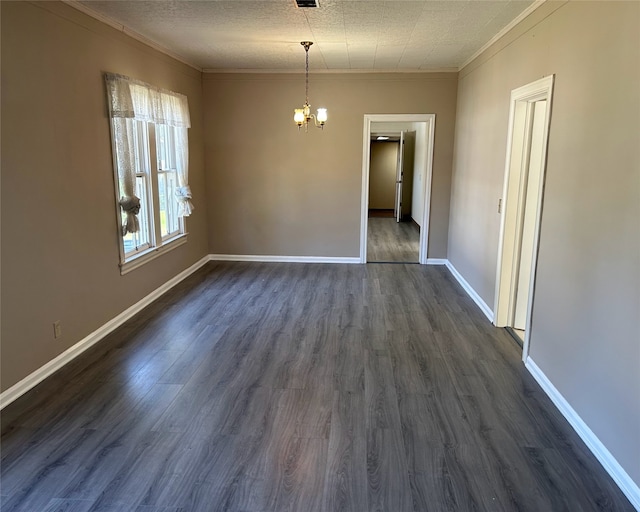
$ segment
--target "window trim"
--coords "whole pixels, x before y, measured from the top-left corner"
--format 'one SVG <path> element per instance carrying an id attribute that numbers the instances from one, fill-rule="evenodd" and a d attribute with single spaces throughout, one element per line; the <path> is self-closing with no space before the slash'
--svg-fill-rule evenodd
<path id="1" fill-rule="evenodd" d="M 185 232 L 172 238 L 172 239 L 165 241 L 162 246 L 148 248 L 133 256 L 130 256 L 128 260 L 119 264 L 121 275 L 124 275 L 138 268 L 164 254 L 186 243 L 188 234 L 185 230 Z M 121 252 L 123 245 L 121 242 Z"/>
<path id="2" fill-rule="evenodd" d="M 150 231 L 150 238 L 149 243 L 153 245 L 133 254 L 125 255 L 124 238 L 121 231 L 122 219 L 120 200 L 120 183 L 118 169 L 113 119 L 109 118 L 112 152 L 116 222 L 118 229 L 119 262 L 120 274 L 124 275 L 140 267 L 162 255 L 186 243 L 188 234 L 185 218 L 179 217 L 180 233 L 163 240 L 159 218 L 159 210 L 158 177 L 158 168 L 155 127 L 157 123 L 150 121 L 139 121 L 146 124 L 148 145 L 146 149 L 148 161 L 146 162 L 149 170 L 147 177 L 147 199 L 149 203 L 149 215 L 153 222 Z M 156 211 L 158 215 L 156 220 Z"/>

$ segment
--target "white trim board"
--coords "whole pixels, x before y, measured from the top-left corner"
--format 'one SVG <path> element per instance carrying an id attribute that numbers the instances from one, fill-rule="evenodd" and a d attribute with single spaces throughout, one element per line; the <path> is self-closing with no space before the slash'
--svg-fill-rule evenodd
<path id="1" fill-rule="evenodd" d="M 359 257 L 327 257 L 305 256 L 262 255 L 241 255 L 219 254 L 210 254 L 208 259 L 212 261 L 265 262 L 278 262 L 301 263 L 321 263 L 344 264 L 356 264 L 360 263 Z"/>
<path id="2" fill-rule="evenodd" d="M 326 257 L 292 256 L 231 255 L 209 254 L 165 283 L 112 319 L 23 379 L 0 394 L 0 410 L 4 408 L 87 350 L 161 296 L 210 261 L 235 261 L 309 263 L 345 263 L 350 264 L 359 263 L 359 257 Z"/>
<path id="3" fill-rule="evenodd" d="M 370 154 L 372 127 L 374 123 L 380 124 L 385 123 L 425 123 L 424 142 L 426 146 L 426 159 L 424 163 L 424 179 L 422 195 L 423 199 L 423 214 L 420 225 L 424 228 L 420 230 L 419 253 L 419 264 L 426 264 L 429 246 L 429 233 L 431 201 L 435 128 L 436 114 L 365 114 L 363 122 L 363 145 L 361 179 L 361 212 L 360 235 L 360 263 L 367 263 L 368 212 L 369 200 Z"/>
<path id="4" fill-rule="evenodd" d="M 81 354 L 165 293 L 199 269 L 209 261 L 245 261 L 278 262 L 331 263 L 359 263 L 359 258 L 345 257 L 306 257 L 231 255 L 223 255 L 209 254 L 165 283 L 133 305 L 43 366 L 0 394 L 0 410 L 11 403 Z M 640 511 L 640 489 L 608 450 L 560 393 L 532 359 L 528 357 L 524 363 L 527 369 L 615 482 L 636 509 Z M 445 265 L 451 273 L 492 323 L 494 314 L 471 286 L 447 259 L 428 259 L 426 264 Z"/>
<path id="5" fill-rule="evenodd" d="M 211 259 L 206 256 L 165 283 L 109 321 L 32 373 L 0 394 L 0 410 L 8 405 L 33 388 L 45 379 L 50 376 L 98 342 L 176 285 L 202 267 Z"/>
<path id="6" fill-rule="evenodd" d="M 445 264 L 448 269 L 471 298 L 490 321 L 492 324 L 494 319 L 494 314 L 491 309 L 473 288 L 456 269 L 451 262 L 447 260 Z"/>
<path id="7" fill-rule="evenodd" d="M 265 262 L 316 263 L 360 264 L 359 257 L 322 257 L 300 256 L 246 255 L 209 254 L 165 283 L 149 294 L 103 325 L 35 371 L 0 394 L 0 410 L 4 408 L 87 350 L 158 298 L 210 261 L 242 261 Z M 436 265 L 446 265 L 452 273 L 474 300 L 477 295 L 460 275 L 446 259 L 429 259 L 426 263 Z"/>
<path id="8" fill-rule="evenodd" d="M 640 487 L 635 483 L 605 446 L 560 393 L 542 371 L 531 358 L 527 357 L 524 361 L 525 366 L 557 408 L 584 442 L 610 476 L 636 509 L 640 512 Z M 493 312 L 477 293 L 448 260 L 444 260 L 448 269 L 468 294 L 476 303 L 489 320 L 493 323 Z"/>
<path id="9" fill-rule="evenodd" d="M 591 451 L 614 481 L 636 509 L 640 511 L 640 487 L 635 483 L 605 446 L 582 419 L 532 359 L 528 357 L 525 362 L 525 366 L 554 404 Z"/>
<path id="10" fill-rule="evenodd" d="M 508 24 L 504 27 L 470 57 L 458 67 L 458 71 L 460 71 L 467 66 L 496 42 L 527 17 L 533 12 L 544 4 L 548 0 L 534 0 L 534 2 L 530 5 Z"/>
<path id="11" fill-rule="evenodd" d="M 528 254 L 530 258 L 530 281 L 528 287 L 522 358 L 525 361 L 530 347 L 532 313 L 535 297 L 535 286 L 542 211 L 543 207 L 548 138 L 553 97 L 554 75 L 550 75 L 511 91 L 509 103 L 510 107 L 500 223 L 496 269 L 496 276 L 494 302 L 494 324 L 498 327 L 514 326 L 515 318 L 516 295 L 518 286 L 520 259 L 520 245 L 525 239 L 519 240 L 523 234 L 523 220 L 525 216 L 525 192 L 528 196 L 531 189 L 537 191 L 526 201 L 535 200 L 535 218 L 533 231 L 528 239 L 533 250 Z M 530 190 L 527 185 L 529 178 L 529 159 L 532 151 L 531 144 L 534 139 L 533 106 L 537 101 L 546 101 L 543 124 L 538 126 L 543 128 L 539 150 L 539 175 Z"/>
<path id="12" fill-rule="evenodd" d="M 115 29 L 140 42 L 153 49 L 178 61 L 202 73 L 202 68 L 178 54 L 159 44 L 149 39 L 145 36 L 112 18 L 93 9 L 77 0 L 62 0 L 62 2 L 94 19 L 103 23 Z"/>

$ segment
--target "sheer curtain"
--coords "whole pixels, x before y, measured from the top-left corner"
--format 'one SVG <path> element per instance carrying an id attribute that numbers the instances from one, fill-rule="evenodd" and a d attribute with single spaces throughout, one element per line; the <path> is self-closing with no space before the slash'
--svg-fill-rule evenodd
<path id="1" fill-rule="evenodd" d="M 179 202 L 179 216 L 184 217 L 189 216 L 194 208 L 190 201 L 191 193 L 188 183 L 188 134 L 187 130 L 190 126 L 190 120 L 187 96 L 178 93 L 157 88 L 143 82 L 121 75 L 110 73 L 105 73 L 109 110 L 109 114 L 113 121 L 116 158 L 119 178 L 123 184 L 122 196 L 119 202 L 127 217 L 122 227 L 123 235 L 136 232 L 140 229 L 137 217 L 140 207 L 140 199 L 135 196 L 136 168 L 136 159 L 133 120 L 173 126 L 176 130 L 177 170 L 178 186 L 175 199 Z"/>
<path id="2" fill-rule="evenodd" d="M 187 128 L 177 127 L 175 140 L 176 148 L 176 165 L 178 182 L 178 186 L 176 190 L 176 197 L 179 203 L 178 216 L 182 217 L 186 217 L 190 215 L 194 208 L 191 202 L 191 191 L 188 182 L 188 139 Z"/>
<path id="3" fill-rule="evenodd" d="M 122 235 L 124 236 L 128 233 L 134 233 L 139 231 L 139 226 L 138 215 L 140 208 L 140 199 L 135 195 L 136 189 L 135 134 L 133 120 L 128 118 L 119 117 L 113 119 L 113 133 L 115 144 L 115 149 L 118 166 L 118 173 L 122 187 L 121 194 L 123 194 L 119 201 L 120 206 L 127 216 L 122 226 Z"/>

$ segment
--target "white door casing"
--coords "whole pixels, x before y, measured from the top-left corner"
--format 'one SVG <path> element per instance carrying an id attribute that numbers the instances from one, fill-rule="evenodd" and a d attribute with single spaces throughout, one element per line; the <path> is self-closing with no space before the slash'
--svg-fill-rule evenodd
<path id="1" fill-rule="evenodd" d="M 405 156 L 404 131 L 400 132 L 400 138 L 397 156 L 395 190 L 395 198 L 394 215 L 397 223 L 402 221 L 402 208 L 403 186 L 404 160 Z"/>
<path id="2" fill-rule="evenodd" d="M 526 312 L 524 324 L 525 336 L 522 356 L 524 361 L 528 358 L 535 285 L 535 275 L 542 209 L 547 150 L 554 77 L 552 75 L 511 91 L 510 108 L 500 230 L 499 238 L 494 315 L 494 324 L 499 327 L 513 326 L 518 292 L 519 269 L 521 264 L 523 223 L 526 214 L 528 218 L 527 238 L 524 249 L 527 253 L 522 264 L 531 271 L 523 277 L 524 282 L 520 284 L 520 301 L 526 295 Z M 532 142 L 538 147 L 535 165 L 539 167 L 539 172 L 535 183 L 528 183 L 526 179 L 530 161 Z M 537 128 L 542 129 L 541 140 L 532 137 L 535 111 L 535 103 L 545 101 L 545 108 L 538 111 L 544 115 L 535 121 Z M 525 212 L 525 200 L 534 206 L 533 211 Z M 534 197 L 526 198 L 527 189 Z"/>
<path id="3" fill-rule="evenodd" d="M 361 200 L 360 259 L 360 263 L 366 263 L 368 215 L 370 159 L 370 144 L 372 123 L 423 123 L 427 126 L 424 132 L 426 152 L 422 174 L 424 178 L 420 186 L 423 187 L 423 203 L 420 234 L 419 264 L 426 264 L 428 251 L 428 234 L 429 224 L 434 141 L 435 127 L 435 114 L 365 114 L 363 129 L 363 154 Z"/>
<path id="4" fill-rule="evenodd" d="M 534 240 L 537 217 L 537 202 L 540 191 L 541 182 L 540 175 L 542 171 L 542 160 L 545 149 L 543 145 L 544 125 L 546 114 L 546 100 L 528 104 L 532 110 L 531 139 L 527 170 L 523 180 L 524 190 L 521 196 L 524 200 L 520 233 L 519 261 L 517 265 L 517 280 L 513 318 L 513 328 L 526 331 L 526 319 L 529 291 L 531 282 L 533 267 Z"/>

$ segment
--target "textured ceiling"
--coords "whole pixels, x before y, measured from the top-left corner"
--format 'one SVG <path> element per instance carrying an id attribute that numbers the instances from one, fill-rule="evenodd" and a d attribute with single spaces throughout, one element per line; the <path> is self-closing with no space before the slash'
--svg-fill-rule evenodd
<path id="1" fill-rule="evenodd" d="M 128 1 L 80 0 L 81 5 L 134 31 L 197 67 L 210 70 L 300 70 L 304 65 L 304 50 L 298 42 L 307 40 L 315 42 L 309 53 L 311 70 L 350 70 L 409 71 L 458 68 L 534 2 L 530 0 L 385 0 L 320 0 L 320 8 L 312 9 L 297 8 L 293 0 L 211 0 L 207 1 L 165 0 L 132 0 Z"/>

